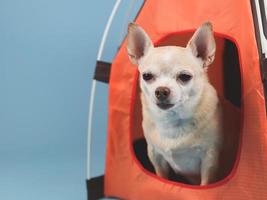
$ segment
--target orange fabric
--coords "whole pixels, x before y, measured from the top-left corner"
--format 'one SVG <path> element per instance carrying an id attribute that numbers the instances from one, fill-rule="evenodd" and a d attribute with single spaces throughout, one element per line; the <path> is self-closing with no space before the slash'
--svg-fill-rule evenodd
<path id="1" fill-rule="evenodd" d="M 264 95 L 260 75 L 259 59 L 256 42 L 250 4 L 250 0 L 224 0 L 218 1 L 200 0 L 170 0 L 166 1 L 158 0 L 147 0 L 140 14 L 137 19 L 137 23 L 143 27 L 155 42 L 169 33 L 195 29 L 206 20 L 213 22 L 215 32 L 228 36 L 236 41 L 238 47 L 242 84 L 241 148 L 236 165 L 229 176 L 222 181 L 214 184 L 202 187 L 196 186 L 189 186 L 164 180 L 144 170 L 133 156 L 130 135 L 134 127 L 134 116 L 139 116 L 140 112 L 134 113 L 134 106 L 136 98 L 137 76 L 136 67 L 131 64 L 128 58 L 124 42 L 113 63 L 110 80 L 109 113 L 108 142 L 107 151 L 105 181 L 105 195 L 118 197 L 123 199 L 138 200 L 160 200 L 165 199 L 172 200 L 183 199 L 181 200 L 223 199 L 248 200 L 267 199 L 267 134 L 267 128 Z M 233 120 L 238 113 L 234 108 L 226 105 L 225 109 L 229 116 L 228 126 L 234 128 Z M 221 79 L 213 82 L 219 91 L 223 91 Z M 141 133 L 134 138 L 142 137 Z"/>

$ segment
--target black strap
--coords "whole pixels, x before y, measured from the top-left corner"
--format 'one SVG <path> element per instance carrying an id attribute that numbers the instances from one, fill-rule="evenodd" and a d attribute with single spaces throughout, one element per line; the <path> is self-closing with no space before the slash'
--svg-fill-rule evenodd
<path id="1" fill-rule="evenodd" d="M 100 175 L 102 176 L 95 177 L 88 180 L 86 180 L 87 186 L 87 199 L 90 200 L 97 200 L 104 197 L 104 175 Z"/>
<path id="2" fill-rule="evenodd" d="M 96 64 L 94 76 L 94 79 L 105 83 L 109 83 L 110 74 L 111 68 L 111 63 L 106 62 L 102 61 L 97 61 Z"/>

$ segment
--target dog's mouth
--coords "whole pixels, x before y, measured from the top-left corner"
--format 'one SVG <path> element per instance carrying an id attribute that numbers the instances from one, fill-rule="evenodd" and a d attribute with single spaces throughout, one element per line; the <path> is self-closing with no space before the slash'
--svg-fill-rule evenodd
<path id="1" fill-rule="evenodd" d="M 157 106 L 162 109 L 165 110 L 166 110 L 174 106 L 174 104 L 166 103 L 157 103 Z"/>

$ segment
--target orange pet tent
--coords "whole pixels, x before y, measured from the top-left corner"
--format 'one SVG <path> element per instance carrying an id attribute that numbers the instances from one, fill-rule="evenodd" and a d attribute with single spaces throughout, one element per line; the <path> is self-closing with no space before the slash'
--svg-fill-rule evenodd
<path id="1" fill-rule="evenodd" d="M 246 200 L 267 199 L 267 130 L 265 93 L 264 91 L 267 63 L 264 54 L 265 45 L 262 38 L 266 37 L 266 18 L 264 10 L 264 1 L 234 0 L 220 0 L 216 1 L 204 0 L 170 0 L 166 1 L 160 0 L 146 0 L 143 5 L 136 19 L 136 23 L 143 27 L 149 35 L 156 46 L 167 45 L 174 45 L 185 46 L 195 29 L 206 21 L 212 21 L 217 47 L 216 58 L 209 70 L 210 81 L 215 87 L 222 101 L 224 112 L 224 128 L 226 141 L 231 141 L 232 145 L 226 146 L 223 158 L 220 164 L 221 174 L 221 181 L 205 186 L 195 186 L 186 184 L 181 178 L 177 177 L 172 180 L 166 180 L 156 176 L 146 154 L 146 144 L 142 132 L 141 121 L 142 121 L 137 68 L 130 63 L 126 50 L 126 39 L 122 44 L 110 67 L 108 63 L 98 60 L 95 75 L 96 80 L 109 81 L 108 137 L 106 161 L 106 170 L 104 176 L 92 178 L 87 181 L 88 193 L 88 199 L 98 199 L 102 197 L 114 197 L 122 199 L 139 200 L 166 200 L 229 199 Z"/>

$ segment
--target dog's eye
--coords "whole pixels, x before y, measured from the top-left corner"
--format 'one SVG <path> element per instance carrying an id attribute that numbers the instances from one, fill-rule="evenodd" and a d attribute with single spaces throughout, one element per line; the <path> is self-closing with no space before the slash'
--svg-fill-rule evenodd
<path id="1" fill-rule="evenodd" d="M 187 73 L 182 73 L 177 76 L 177 80 L 183 83 L 187 83 L 188 82 L 192 79 L 192 75 Z"/>
<path id="2" fill-rule="evenodd" d="M 142 76 L 145 81 L 148 81 L 153 79 L 154 78 L 153 74 L 149 73 L 143 73 L 143 75 Z"/>

